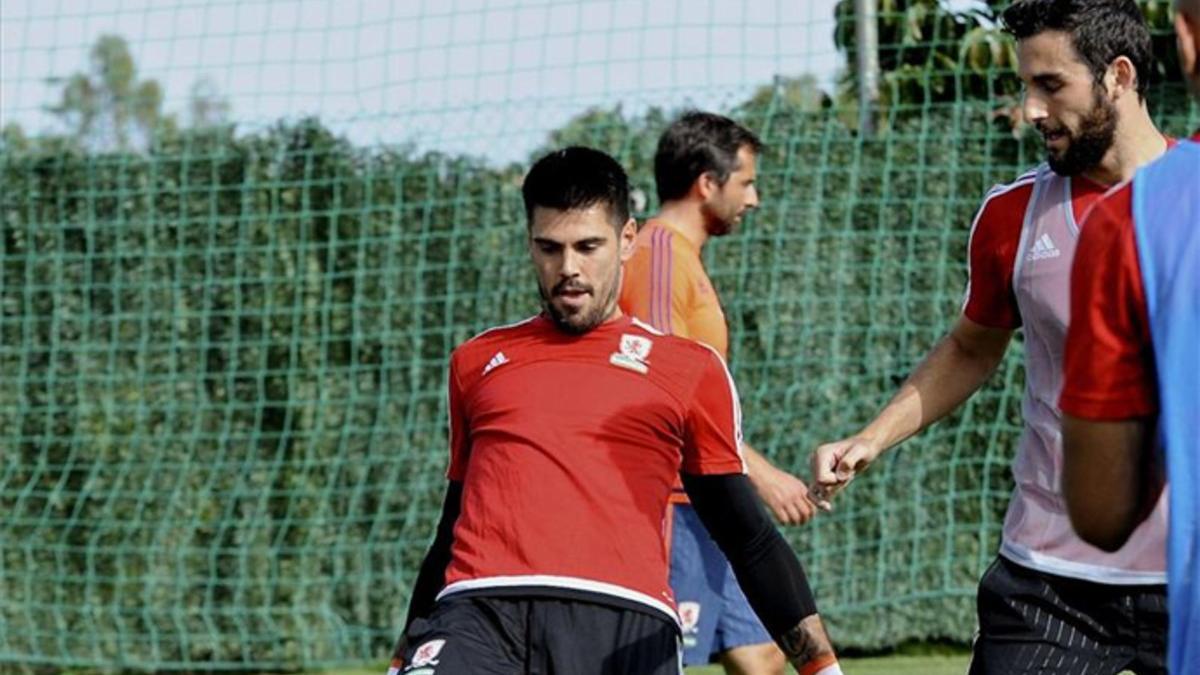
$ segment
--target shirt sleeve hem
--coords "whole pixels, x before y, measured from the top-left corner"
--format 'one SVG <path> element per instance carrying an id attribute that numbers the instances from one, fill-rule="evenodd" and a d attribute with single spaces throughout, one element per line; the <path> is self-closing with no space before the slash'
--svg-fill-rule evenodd
<path id="1" fill-rule="evenodd" d="M 1120 420 L 1152 416 L 1157 412 L 1157 407 L 1139 398 L 1114 398 L 1099 400 L 1082 397 L 1063 395 L 1060 400 L 1060 410 L 1064 413 L 1073 417 L 1090 420 Z"/>
<path id="2" fill-rule="evenodd" d="M 746 470 L 743 462 L 731 460 L 727 461 L 703 463 L 698 466 L 683 466 L 682 471 L 691 475 L 710 475 L 733 474 L 745 474 Z"/>
<path id="3" fill-rule="evenodd" d="M 968 304 L 963 310 L 962 314 L 967 318 L 973 322 L 988 328 L 1010 330 L 1018 330 L 1021 326 L 1020 320 L 1012 321 L 998 321 L 993 317 L 977 316 L 978 312 Z"/>

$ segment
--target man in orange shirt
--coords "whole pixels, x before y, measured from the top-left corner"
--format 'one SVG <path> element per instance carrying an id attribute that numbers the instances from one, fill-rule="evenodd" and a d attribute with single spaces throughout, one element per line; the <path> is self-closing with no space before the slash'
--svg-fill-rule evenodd
<path id="1" fill-rule="evenodd" d="M 747 210 L 757 207 L 756 158 L 762 144 L 754 134 L 728 118 L 708 113 L 690 112 L 671 125 L 660 139 L 655 158 L 655 174 L 661 209 L 640 231 L 634 256 L 626 262 L 620 301 L 621 309 L 665 333 L 690 338 L 708 345 L 727 358 L 728 330 L 719 299 L 702 265 L 701 250 L 710 237 L 729 235 Z M 785 659 L 748 604 L 727 562 L 705 531 L 677 485 L 671 537 L 671 581 L 684 627 L 685 665 L 704 664 L 718 657 L 729 673 L 764 674 L 784 673 Z M 781 524 L 804 524 L 814 515 L 814 506 L 803 481 L 771 465 L 762 455 L 743 443 L 750 479 L 760 497 Z"/>

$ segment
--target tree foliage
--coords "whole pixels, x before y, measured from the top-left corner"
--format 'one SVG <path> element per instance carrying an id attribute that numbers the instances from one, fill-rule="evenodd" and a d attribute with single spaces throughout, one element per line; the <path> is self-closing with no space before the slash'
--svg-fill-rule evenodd
<path id="1" fill-rule="evenodd" d="M 931 105 L 981 101 L 991 102 L 993 113 L 1015 128 L 1021 125 L 1019 103 L 1020 83 L 1015 74 L 1017 62 L 1014 40 L 1002 30 L 1001 13 L 1010 0 L 989 0 L 971 5 L 953 4 L 945 0 L 879 0 L 877 26 L 879 41 L 880 90 L 879 113 L 886 120 L 920 111 Z M 1164 105 L 1186 109 L 1189 101 L 1175 85 L 1179 73 L 1168 0 L 1139 0 L 1153 37 L 1154 69 L 1147 75 Z M 838 98 L 847 106 L 855 106 L 858 83 L 856 64 L 858 47 L 855 34 L 855 0 L 840 0 L 835 8 L 835 43 L 845 57 Z"/>
<path id="2" fill-rule="evenodd" d="M 65 77 L 50 78 L 49 83 L 62 86 L 57 101 L 45 108 L 60 121 L 66 131 L 66 138 L 89 150 L 104 151 L 146 148 L 162 133 L 174 133 L 178 126 L 177 117 L 163 112 L 164 90 L 158 80 L 141 78 L 127 41 L 121 36 L 108 34 L 100 36 L 90 50 L 88 68 Z M 193 85 L 188 106 L 189 122 L 194 127 L 211 129 L 228 124 L 230 107 L 210 78 L 201 78 Z M 19 134 L 19 126 L 11 133 Z"/>
<path id="3" fill-rule="evenodd" d="M 6 127 L 0 164 L 0 345 L 0 518 L 0 662 L 138 670 L 294 669 L 375 659 L 390 647 L 435 520 L 444 483 L 444 367 L 450 349 L 479 330 L 535 313 L 539 302 L 525 256 L 520 166 L 496 167 L 474 158 L 388 147 L 358 148 L 312 118 L 235 135 L 219 107 L 192 112 L 192 128 L 174 129 L 115 96 L 144 86 L 116 43 L 104 40 L 106 57 L 71 92 L 91 91 L 62 110 L 76 124 L 69 138 L 31 137 Z M 984 60 L 938 89 L 922 74 L 919 101 L 895 98 L 886 135 L 864 139 L 843 121 L 841 102 L 798 75 L 763 84 L 730 110 L 767 142 L 759 165 L 763 207 L 705 253 L 731 325 L 731 364 L 743 395 L 747 438 L 779 464 L 802 472 L 810 448 L 863 422 L 942 332 L 961 296 L 968 225 L 982 193 L 1039 160 L 1036 150 L 993 119 L 1011 73 L 966 46 L 986 20 L 938 15 L 939 5 L 895 1 L 891 13 L 910 17 L 888 29 L 921 36 L 887 57 L 892 73 L 953 57 Z M 1014 350 L 985 389 L 955 416 L 891 456 L 857 482 L 838 511 L 787 535 L 802 555 L 836 639 L 844 647 L 875 649 L 912 639 L 970 639 L 975 583 L 993 552 L 1010 486 L 1008 464 L 1019 428 L 1020 366 Z M 588 110 L 548 136 L 546 148 L 579 143 L 610 151 L 628 167 L 634 184 L 653 196 L 652 158 L 658 135 L 676 112 L 654 108 L 634 114 L 616 106 Z M 1152 106 L 1168 132 L 1181 133 L 1195 120 L 1156 103 Z"/>

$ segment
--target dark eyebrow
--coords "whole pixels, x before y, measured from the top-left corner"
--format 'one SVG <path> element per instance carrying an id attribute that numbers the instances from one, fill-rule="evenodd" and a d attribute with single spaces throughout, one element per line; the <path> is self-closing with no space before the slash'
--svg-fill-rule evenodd
<path id="1" fill-rule="evenodd" d="M 1062 84 L 1064 82 L 1064 78 L 1059 73 L 1040 73 L 1032 76 L 1031 81 L 1042 86 L 1058 84 Z"/>
<path id="2" fill-rule="evenodd" d="M 562 247 L 568 245 L 572 246 L 593 245 L 602 245 L 607 239 L 604 237 L 592 237 L 575 241 L 567 244 L 549 238 L 533 237 L 533 242 L 540 246 L 551 246 Z"/>

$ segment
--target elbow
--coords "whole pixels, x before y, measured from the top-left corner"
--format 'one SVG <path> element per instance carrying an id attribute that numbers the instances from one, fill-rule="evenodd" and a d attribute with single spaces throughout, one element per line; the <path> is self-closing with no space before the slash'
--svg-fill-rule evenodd
<path id="1" fill-rule="evenodd" d="M 1099 512 L 1095 509 L 1085 509 L 1076 504 L 1072 504 L 1068 496 L 1068 512 L 1073 529 L 1082 540 L 1093 546 L 1106 552 L 1114 552 L 1123 547 L 1136 527 L 1138 521 L 1129 514 L 1122 512 Z"/>
<path id="2" fill-rule="evenodd" d="M 1099 423 L 1076 419 L 1066 415 L 1063 426 L 1063 446 L 1064 458 L 1061 489 L 1073 529 L 1082 540 L 1106 552 L 1113 552 L 1123 547 L 1137 527 L 1151 512 L 1159 490 L 1152 490 L 1149 483 L 1152 476 L 1147 473 L 1143 458 L 1148 455 L 1142 449 L 1140 430 L 1126 423 Z"/>
<path id="3" fill-rule="evenodd" d="M 1103 551 L 1111 553 L 1117 551 L 1123 547 L 1131 535 L 1133 528 L 1119 525 L 1109 525 L 1099 526 L 1095 523 L 1081 524 L 1072 518 L 1073 527 L 1080 538 L 1089 544 Z"/>

